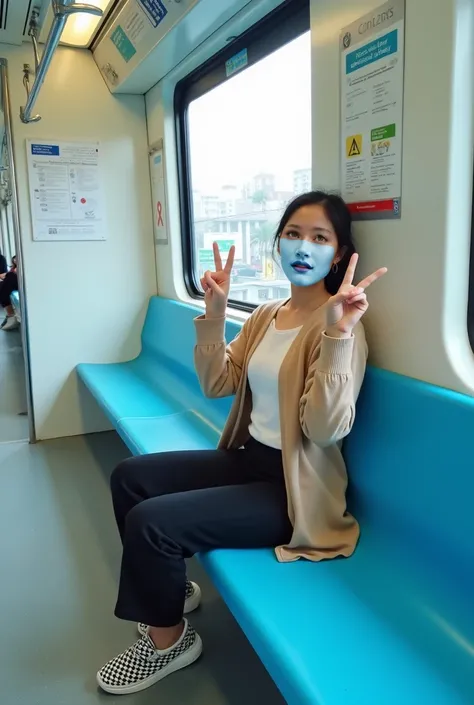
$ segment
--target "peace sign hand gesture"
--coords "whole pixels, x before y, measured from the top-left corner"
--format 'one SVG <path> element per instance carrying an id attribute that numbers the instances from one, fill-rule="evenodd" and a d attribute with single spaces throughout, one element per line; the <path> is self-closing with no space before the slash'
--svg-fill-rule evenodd
<path id="1" fill-rule="evenodd" d="M 366 277 L 356 286 L 352 284 L 359 256 L 355 253 L 351 258 L 343 281 L 337 293 L 328 300 L 326 311 L 326 334 L 332 337 L 350 337 L 352 330 L 368 309 L 369 304 L 364 290 L 387 272 L 387 268 L 383 267 Z"/>
<path id="2" fill-rule="evenodd" d="M 230 287 L 230 282 L 235 253 L 235 247 L 231 246 L 225 266 L 223 266 L 218 244 L 214 242 L 213 245 L 215 271 L 206 271 L 201 280 L 201 285 L 205 294 L 206 318 L 221 318 L 225 316 Z"/>

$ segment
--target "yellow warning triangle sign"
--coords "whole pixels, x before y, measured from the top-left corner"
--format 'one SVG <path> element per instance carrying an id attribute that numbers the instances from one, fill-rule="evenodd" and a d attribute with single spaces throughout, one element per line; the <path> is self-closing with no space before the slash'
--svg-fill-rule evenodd
<path id="1" fill-rule="evenodd" d="M 359 146 L 355 137 L 352 140 L 350 147 L 348 151 L 348 156 L 350 157 L 355 156 L 359 156 L 361 153 Z"/>

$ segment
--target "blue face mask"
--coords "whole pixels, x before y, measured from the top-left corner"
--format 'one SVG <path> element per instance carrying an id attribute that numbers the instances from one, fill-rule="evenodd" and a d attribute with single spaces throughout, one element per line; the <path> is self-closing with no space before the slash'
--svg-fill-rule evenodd
<path id="1" fill-rule="evenodd" d="M 282 269 L 291 283 L 297 286 L 310 286 L 319 282 L 327 276 L 331 269 L 335 253 L 334 247 L 326 244 L 312 243 L 305 240 L 281 238 L 279 243 Z"/>

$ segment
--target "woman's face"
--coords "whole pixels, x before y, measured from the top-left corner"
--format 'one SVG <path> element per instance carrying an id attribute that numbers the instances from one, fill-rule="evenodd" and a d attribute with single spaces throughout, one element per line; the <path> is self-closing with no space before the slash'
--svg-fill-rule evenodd
<path id="1" fill-rule="evenodd" d="M 332 225 L 325 213 L 324 208 L 320 205 L 308 205 L 300 208 L 291 216 L 282 232 L 279 244 L 279 250 L 283 271 L 292 284 L 299 286 L 311 286 L 323 280 L 330 271 L 332 266 L 340 259 L 337 255 L 338 249 L 338 241 Z"/>

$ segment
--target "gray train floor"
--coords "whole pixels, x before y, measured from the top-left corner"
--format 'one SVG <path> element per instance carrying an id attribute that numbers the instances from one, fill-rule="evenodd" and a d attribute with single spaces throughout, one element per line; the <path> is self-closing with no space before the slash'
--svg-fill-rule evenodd
<path id="1" fill-rule="evenodd" d="M 28 420 L 26 415 L 22 415 L 26 410 L 25 378 L 20 334 L 19 330 L 6 332 L 0 330 L 0 442 L 14 441 L 28 439 Z M 3 321 L 3 316 L 0 317 Z"/>
<path id="2" fill-rule="evenodd" d="M 0 443 L 0 704 L 5 705 L 95 705 L 99 703 L 135 703 L 139 705 L 283 705 L 284 701 L 231 615 L 197 562 L 190 561 L 189 575 L 203 587 L 203 605 L 191 618 L 203 639 L 205 652 L 199 662 L 139 694 L 119 697 L 103 694 L 95 684 L 95 672 L 107 660 L 129 646 L 136 637 L 134 625 L 115 620 L 113 611 L 120 558 L 120 545 L 114 524 L 108 488 L 108 478 L 112 469 L 128 453 L 114 432 L 92 436 L 62 439 L 31 445 L 24 443 Z"/>

